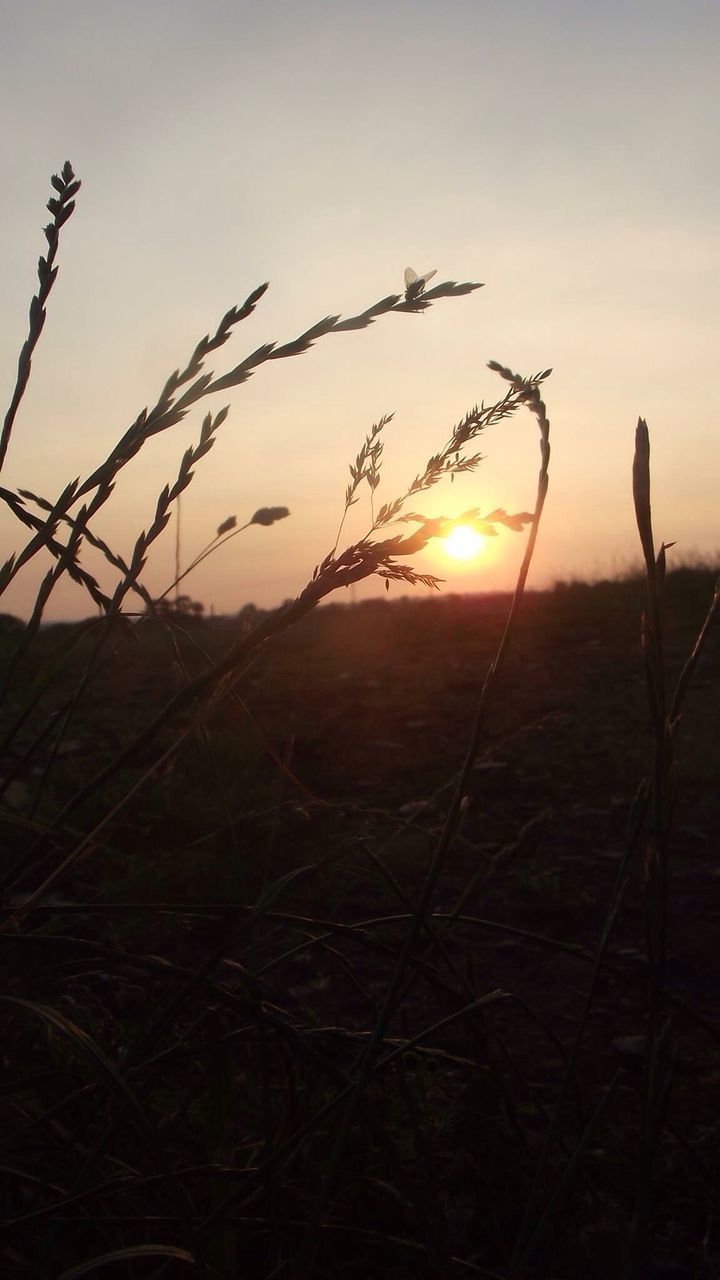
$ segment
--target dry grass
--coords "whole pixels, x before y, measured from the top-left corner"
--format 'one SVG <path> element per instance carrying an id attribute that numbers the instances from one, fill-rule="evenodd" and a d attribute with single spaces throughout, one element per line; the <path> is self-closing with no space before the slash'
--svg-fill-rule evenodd
<path id="1" fill-rule="evenodd" d="M 263 345 L 219 377 L 205 367 L 261 302 L 266 284 L 230 310 L 121 436 L 109 457 L 55 498 L 0 488 L 26 539 L 0 570 L 2 591 L 40 555 L 51 559 L 27 627 L 4 631 L 1 947 L 5 964 L 2 1108 L 3 1249 L 6 1275 L 67 1277 L 102 1272 L 118 1276 L 395 1277 L 656 1275 L 662 1234 L 673 1261 L 709 1278 L 715 1255 L 710 1229 L 667 1207 L 667 1155 L 711 1205 L 716 1193 L 706 1135 L 678 1132 L 670 1104 L 676 1073 L 676 1031 L 720 1041 L 713 1021 L 678 995 L 668 977 L 677 726 L 717 608 L 717 590 L 671 693 L 664 645 L 666 546 L 656 554 L 650 514 L 649 436 L 641 421 L 636 438 L 634 497 L 648 584 L 643 636 L 653 747 L 627 822 L 627 840 L 597 933 L 577 939 L 537 930 L 485 910 L 502 875 L 511 890 L 549 819 L 546 805 L 511 828 L 490 853 L 469 834 L 471 795 L 487 744 L 516 631 L 548 487 L 551 430 L 541 390 L 550 370 L 526 379 L 492 362 L 508 389 L 496 403 L 473 407 L 396 498 L 379 501 L 388 415 L 373 425 L 352 462 L 336 542 L 292 602 L 229 630 L 188 622 L 177 588 L 208 556 L 252 525 L 267 526 L 290 515 L 285 507 L 260 508 L 242 525 L 232 515 L 157 599 L 143 585 L 144 566 L 229 412 L 208 413 L 125 562 L 92 528 L 121 474 L 155 433 L 170 430 L 210 394 L 239 387 L 267 361 L 302 354 L 328 334 L 363 329 L 391 312 L 414 312 L 481 287 L 406 274 L 405 295 L 389 295 L 350 320 L 328 316 L 288 343 Z M 410 509 L 432 486 L 479 466 L 478 437 L 522 409 L 532 412 L 539 428 L 540 470 L 533 512 L 471 509 L 462 516 L 487 532 L 503 529 L 527 535 L 514 596 L 480 686 L 468 743 L 449 780 L 441 761 L 433 797 L 400 809 L 323 799 L 302 779 L 295 739 L 279 749 L 247 702 L 252 670 L 275 643 L 298 661 L 305 624 L 335 590 L 370 577 L 436 587 L 410 559 L 449 524 Z M 554 1029 L 554 1009 L 530 1004 L 477 964 L 477 937 L 488 933 L 572 963 L 581 991 L 571 1035 Z M 69 163 L 54 180 L 48 243 L 0 447 L 0 466 L 8 452 L 55 275 L 60 229 L 71 215 L 79 185 Z M 638 1065 L 599 1074 L 593 1063 L 593 1017 L 609 981 L 633 1001 Z M 46 603 L 66 572 L 85 590 L 101 617 L 65 631 L 40 631 Z M 640 971 L 612 951 L 613 937 L 641 878 L 645 918 Z M 367 496 L 371 517 L 364 537 L 339 551 L 347 511 Z M 529 1077 L 538 1040 L 555 1064 L 549 1090 Z M 86 542 L 105 555 L 109 587 L 81 565 Z M 250 743 L 260 737 L 263 767 Z"/>

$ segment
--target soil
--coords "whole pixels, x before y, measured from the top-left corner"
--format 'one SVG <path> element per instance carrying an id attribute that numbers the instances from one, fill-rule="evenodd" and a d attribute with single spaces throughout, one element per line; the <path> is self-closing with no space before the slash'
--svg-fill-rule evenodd
<path id="1" fill-rule="evenodd" d="M 507 1241 L 518 1223 L 518 1187 L 528 1175 L 496 1090 L 479 1088 L 477 1034 L 486 1039 L 483 1071 L 506 1073 L 527 1140 L 538 1149 L 589 988 L 593 962 L 623 858 L 639 786 L 653 774 L 653 744 L 640 639 L 643 584 L 630 581 L 565 587 L 526 595 L 509 657 L 493 688 L 466 795 L 462 825 L 433 893 L 436 927 L 465 898 L 445 945 L 423 936 L 415 955 L 478 996 L 499 992 L 482 1030 L 451 1029 L 437 1043 L 457 1060 L 447 1084 L 422 1082 L 437 1093 L 428 1178 L 444 1208 L 450 1251 L 505 1274 Z M 206 726 L 216 761 L 212 769 L 201 742 L 191 742 L 171 771 L 112 830 L 111 845 L 78 869 L 65 891 L 73 903 L 99 897 L 105 902 L 213 901 L 219 912 L 182 936 L 183 959 L 200 958 L 227 928 L 221 907 L 289 872 L 311 866 L 278 905 L 293 915 L 348 924 L 406 914 L 418 896 L 465 754 L 483 684 L 504 626 L 510 599 L 501 595 L 392 600 L 321 609 L 262 653 Z M 698 665 L 676 733 L 676 796 L 668 854 L 667 1044 L 673 1044 L 673 1078 L 656 1159 L 653 1234 L 644 1276 L 716 1277 L 720 1258 L 714 1218 L 720 1162 L 717 1110 L 720 1075 L 720 846 L 718 629 L 713 627 Z M 615 1274 L 632 1209 L 647 1028 L 646 884 L 651 845 L 644 833 L 633 850 L 627 884 L 578 1055 L 576 1079 L 559 1114 L 570 1148 L 600 1102 L 605 1110 L 585 1142 L 583 1176 L 563 1212 L 564 1229 L 549 1228 L 529 1274 L 567 1278 Z M 64 746 L 57 786 L 63 793 L 83 780 L 166 695 L 174 678 L 165 651 L 125 643 L 99 680 L 93 704 L 80 710 Z M 388 966 L 358 938 L 348 937 L 341 962 L 300 950 L 274 968 L 269 998 L 314 1023 L 358 1036 L 383 998 Z M 709 576 L 674 574 L 668 581 L 665 657 L 672 690 L 701 623 L 711 593 Z M 415 975 L 407 983 L 390 1035 L 400 1037 L 447 1016 L 458 1003 Z M 216 652 L 237 623 L 192 624 L 193 640 Z M 346 1205 L 347 1219 L 382 1221 L 381 1203 Z M 399 945 L 404 924 L 372 925 L 374 939 Z M 179 936 L 158 931 L 156 949 L 177 960 Z M 148 925 L 127 925 L 122 945 L 135 945 Z M 373 1269 L 366 1259 L 367 1275 L 422 1273 Z M 197 661 L 193 644 L 182 650 L 189 665 Z"/>

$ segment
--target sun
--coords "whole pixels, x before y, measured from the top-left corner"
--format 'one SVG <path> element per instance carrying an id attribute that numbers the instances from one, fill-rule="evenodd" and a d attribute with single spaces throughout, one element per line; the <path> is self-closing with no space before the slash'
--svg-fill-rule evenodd
<path id="1" fill-rule="evenodd" d="M 455 526 L 450 533 L 444 540 L 444 549 L 452 558 L 460 560 L 470 560 L 476 558 L 483 551 L 486 541 L 485 537 L 468 525 L 459 524 Z"/>

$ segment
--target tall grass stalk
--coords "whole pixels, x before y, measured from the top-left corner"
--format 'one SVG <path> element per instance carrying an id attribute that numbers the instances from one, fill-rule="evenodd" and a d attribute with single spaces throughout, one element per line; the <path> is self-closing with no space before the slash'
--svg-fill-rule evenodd
<path id="1" fill-rule="evenodd" d="M 545 406 L 538 388 L 539 379 L 529 382 L 498 363 L 492 361 L 489 367 L 500 374 L 519 395 L 536 418 L 540 431 L 541 460 L 535 508 L 510 610 L 497 653 L 486 674 L 468 747 L 414 913 L 410 920 L 403 945 L 392 973 L 379 1014 L 359 1066 L 342 1119 L 338 1128 L 303 1246 L 294 1269 L 301 1280 L 310 1275 L 313 1268 L 318 1229 L 324 1213 L 339 1163 L 343 1156 L 362 1096 L 367 1086 L 396 1008 L 407 970 L 410 957 L 427 922 L 431 900 L 459 825 L 470 774 L 479 752 L 487 707 L 508 650 L 532 561 L 549 482 L 550 426 Z"/>
<path id="2" fill-rule="evenodd" d="M 636 428 L 633 467 L 633 495 L 636 519 L 645 565 L 647 607 L 642 617 L 642 641 L 649 711 L 653 732 L 653 758 L 648 780 L 651 818 L 644 853 L 645 941 L 648 970 L 648 1001 L 635 1207 L 627 1245 L 626 1276 L 630 1280 L 649 1260 L 654 1168 L 672 1086 L 677 1052 L 673 1024 L 663 996 L 667 978 L 671 872 L 669 856 L 676 796 L 676 738 L 685 697 L 718 607 L 720 582 L 716 586 L 705 618 L 683 667 L 672 696 L 668 697 L 665 651 L 665 588 L 668 550 L 674 545 L 663 542 L 656 554 L 651 509 L 650 476 L 650 438 L 647 424 L 641 417 Z"/>

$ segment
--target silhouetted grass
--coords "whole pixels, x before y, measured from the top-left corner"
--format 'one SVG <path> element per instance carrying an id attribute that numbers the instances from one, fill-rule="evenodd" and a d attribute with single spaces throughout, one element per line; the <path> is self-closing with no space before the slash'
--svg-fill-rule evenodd
<path id="1" fill-rule="evenodd" d="M 4 680 L 1 752 L 3 1023 L 1 1248 L 8 1276 L 158 1276 L 526 1277 L 659 1276 L 663 1252 L 677 1275 L 715 1275 L 717 1028 L 710 999 L 671 941 L 700 920 L 709 874 L 674 903 L 673 859 L 678 842 L 690 860 L 717 813 L 699 782 L 683 826 L 676 823 L 678 743 L 704 781 L 712 711 L 687 695 L 708 656 L 719 592 L 693 624 L 699 573 L 666 574 L 666 546 L 656 552 L 650 512 L 649 432 L 638 425 L 633 488 L 647 584 L 640 656 L 637 579 L 524 594 L 548 487 L 550 426 L 541 390 L 549 370 L 526 380 L 493 361 L 508 390 L 497 403 L 472 407 L 398 497 L 380 500 L 387 415 L 370 428 L 351 466 L 335 544 L 293 599 L 277 610 L 202 622 L 176 587 L 226 540 L 290 516 L 285 507 L 261 507 L 243 525 L 231 516 L 158 598 L 142 582 L 147 560 L 229 412 L 208 413 L 125 561 L 92 528 L 95 517 L 152 435 L 171 429 L 212 392 L 238 387 L 267 361 L 305 353 L 317 340 L 474 291 L 479 285 L 429 282 L 407 271 L 406 287 L 346 321 L 330 315 L 287 344 L 262 346 L 220 377 L 205 367 L 261 302 L 266 284 L 230 310 L 97 466 L 54 497 L 0 489 L 26 540 L 0 571 L 3 590 L 40 555 L 51 559 L 29 625 L 0 627 Z M 407 509 L 435 484 L 479 466 L 478 436 L 527 408 L 539 425 L 540 468 L 533 512 L 473 509 L 462 515 L 485 531 L 527 533 L 514 596 L 316 609 L 338 589 L 370 577 L 435 587 L 409 560 L 450 523 Z M 9 447 L 55 276 L 58 235 L 80 186 L 69 164 L 54 181 L 48 244 L 0 448 L 0 465 Z M 101 615 L 75 626 L 40 626 L 53 589 L 68 572 Z M 339 550 L 346 513 L 364 495 L 371 501 L 366 536 Z M 85 542 L 106 558 L 103 583 L 80 563 Z M 696 746 L 680 718 L 687 706 L 698 725 Z"/>

